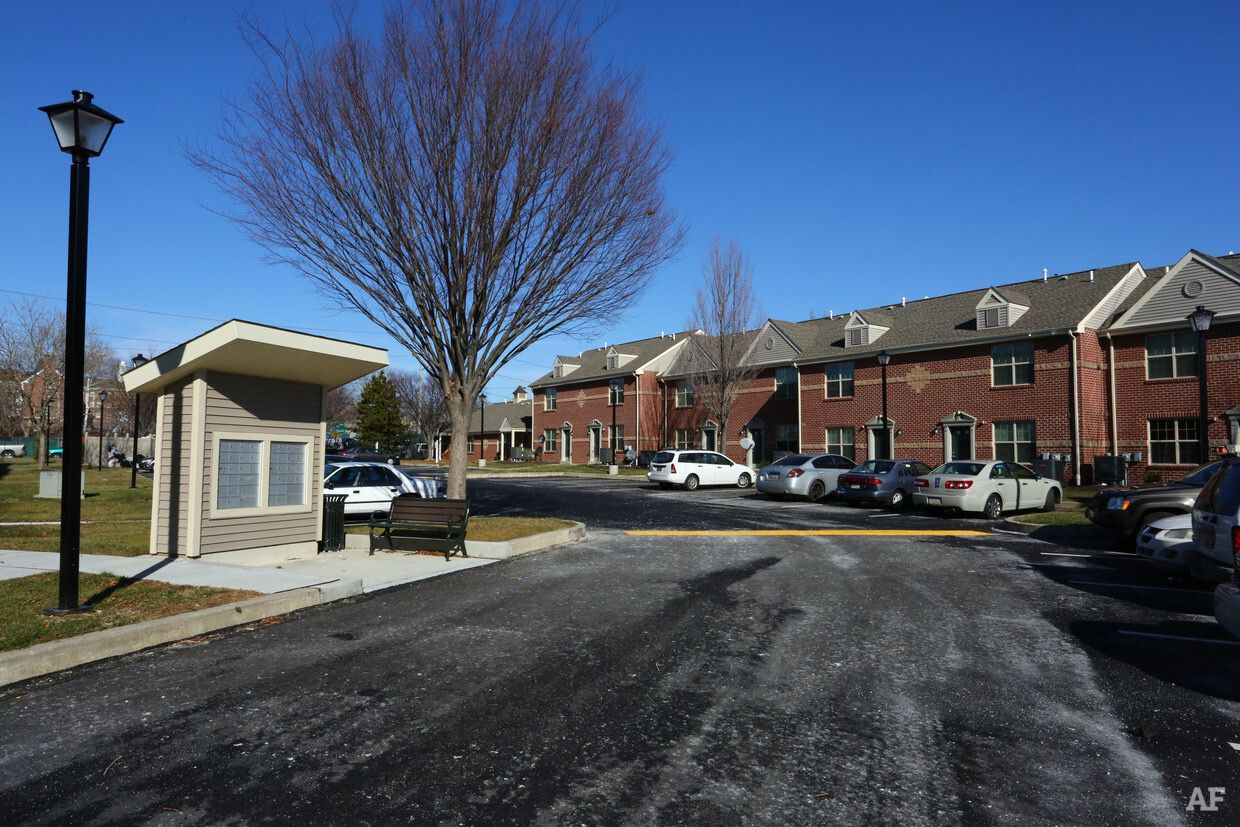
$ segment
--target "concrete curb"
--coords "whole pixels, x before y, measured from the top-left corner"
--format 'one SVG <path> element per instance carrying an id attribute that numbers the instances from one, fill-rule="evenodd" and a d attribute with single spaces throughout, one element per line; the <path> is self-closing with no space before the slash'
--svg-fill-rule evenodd
<path id="1" fill-rule="evenodd" d="M 477 541 L 466 541 L 466 549 L 470 557 L 500 560 L 583 540 L 587 537 L 584 523 L 574 522 L 572 526 L 506 541 L 495 542 Z M 369 549 L 369 539 L 368 535 L 346 534 L 346 547 L 350 548 Z"/>
<path id="2" fill-rule="evenodd" d="M 267 595 L 239 602 L 104 630 L 0 654 L 0 687 L 93 662 L 295 611 L 362 593 L 362 580 L 343 579 L 320 585 Z"/>
<path id="3" fill-rule="evenodd" d="M 573 478 L 607 480 L 611 481 L 620 480 L 633 482 L 650 483 L 645 475 L 630 475 L 620 474 L 616 475 L 558 471 L 536 472 L 515 471 L 505 472 L 476 471 L 472 470 L 467 475 L 467 479 L 489 479 L 502 478 L 513 479 L 536 478 Z"/>

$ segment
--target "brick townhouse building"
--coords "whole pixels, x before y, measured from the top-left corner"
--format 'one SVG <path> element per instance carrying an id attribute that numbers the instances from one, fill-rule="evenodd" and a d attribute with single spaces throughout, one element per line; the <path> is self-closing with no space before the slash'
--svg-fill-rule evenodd
<path id="1" fill-rule="evenodd" d="M 786 451 L 828 451 L 862 459 L 885 454 L 883 440 L 891 438 L 891 455 L 937 464 L 948 459 L 1000 457 L 1031 463 L 1044 455 L 1063 458 L 1065 477 L 1092 480 L 1097 456 L 1131 454 L 1130 481 L 1174 475 L 1199 461 L 1196 341 L 1186 317 L 1200 303 L 1217 314 L 1207 338 L 1211 449 L 1240 442 L 1240 256 L 1211 257 L 1192 250 L 1177 264 L 1147 270 L 1135 262 L 910 301 L 797 322 L 768 320 L 753 337 L 745 359 L 757 372 L 743 387 L 726 434 L 705 414 L 688 384 L 696 333 L 589 350 L 578 358 L 560 357 L 552 373 L 534 382 L 534 432 L 574 433 L 607 426 L 609 372 L 602 360 L 610 354 L 665 347 L 625 381 L 640 383 L 640 446 L 717 447 L 738 461 L 746 458 L 738 443 L 744 432 L 754 439 L 753 461 L 760 464 Z M 885 358 L 888 429 L 881 417 Z M 559 453 L 563 460 L 584 461 L 581 453 Z"/>

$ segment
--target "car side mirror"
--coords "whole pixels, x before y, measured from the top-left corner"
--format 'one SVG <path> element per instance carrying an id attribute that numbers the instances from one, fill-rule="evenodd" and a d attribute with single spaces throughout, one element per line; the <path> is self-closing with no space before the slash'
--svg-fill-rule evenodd
<path id="1" fill-rule="evenodd" d="M 324 483 L 325 488 L 330 490 L 335 488 L 335 483 L 330 481 Z"/>

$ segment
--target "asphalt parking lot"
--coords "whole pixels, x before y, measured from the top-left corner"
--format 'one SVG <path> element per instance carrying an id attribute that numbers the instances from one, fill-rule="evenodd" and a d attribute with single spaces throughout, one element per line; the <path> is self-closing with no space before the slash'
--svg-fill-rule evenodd
<path id="1" fill-rule="evenodd" d="M 995 533 L 985 521 L 766 499 L 740 490 L 666 491 L 636 481 L 513 478 L 470 482 L 474 513 L 551 514 L 586 521 L 591 537 L 583 543 L 299 614 L 286 621 L 139 654 L 0 692 L 0 808 L 18 823 L 129 821 L 196 823 L 259 819 L 370 822 L 710 824 L 898 823 L 1107 824 L 1237 823 L 1240 817 L 1240 665 L 1240 646 L 1213 623 L 1209 587 L 1163 576 L 1132 555 Z M 1215 812 L 1188 812 L 1195 790 L 1224 789 Z"/>

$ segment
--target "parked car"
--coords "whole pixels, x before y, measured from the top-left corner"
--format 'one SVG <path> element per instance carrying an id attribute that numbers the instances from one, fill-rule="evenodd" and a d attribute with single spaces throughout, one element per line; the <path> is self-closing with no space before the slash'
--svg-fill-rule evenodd
<path id="1" fill-rule="evenodd" d="M 411 469 L 403 467 L 394 468 L 401 476 L 405 477 L 414 488 L 419 496 L 423 498 L 446 498 L 446 480 L 441 476 L 417 473 Z"/>
<path id="2" fill-rule="evenodd" d="M 734 462 L 722 454 L 710 451 L 665 449 L 659 452 L 651 459 L 647 476 L 648 480 L 659 483 L 665 489 L 677 484 L 690 491 L 695 490 L 701 485 L 734 485 L 740 488 L 749 488 L 757 473 L 747 466 Z"/>
<path id="3" fill-rule="evenodd" d="M 364 516 L 390 513 L 392 498 L 403 493 L 420 493 L 410 479 L 384 463 L 368 462 L 331 463 L 325 467 L 324 493 L 345 494 L 347 498 L 345 504 L 345 515 Z"/>
<path id="4" fill-rule="evenodd" d="M 1040 476 L 1025 466 L 1013 461 L 949 461 L 916 480 L 915 503 L 930 508 L 954 508 L 968 512 L 979 512 L 988 519 L 997 520 L 1003 512 L 1039 508 L 1044 511 L 1053 511 L 1062 498 L 1062 487 L 1057 480 Z"/>
<path id="5" fill-rule="evenodd" d="M 1136 552 L 1152 562 L 1164 568 L 1174 570 L 1188 570 L 1189 559 L 1193 550 L 1191 514 L 1179 514 L 1154 521 L 1146 525 L 1137 538 Z"/>
<path id="6" fill-rule="evenodd" d="M 856 465 L 853 461 L 841 455 L 827 454 L 791 454 L 757 471 L 757 490 L 775 499 L 781 499 L 786 496 L 806 497 L 812 501 L 817 501 L 836 491 L 840 474 Z"/>
<path id="7" fill-rule="evenodd" d="M 395 454 L 377 451 L 363 446 L 354 446 L 339 453 L 346 457 L 351 461 L 372 462 L 380 462 L 394 465 L 399 464 L 399 457 Z"/>
<path id="8" fill-rule="evenodd" d="M 837 493 L 848 503 L 864 502 L 884 504 L 899 509 L 910 503 L 914 492 L 916 479 L 931 470 L 926 464 L 915 460 L 888 459 L 863 461 L 838 477 Z"/>
<path id="9" fill-rule="evenodd" d="M 1171 484 L 1133 488 L 1106 488 L 1096 493 L 1086 508 L 1086 516 L 1091 522 L 1134 540 L 1148 524 L 1174 514 L 1188 514 L 1199 491 L 1222 464 L 1222 460 L 1217 460 L 1198 467 L 1181 479 Z"/>
<path id="10" fill-rule="evenodd" d="M 8 458 L 25 456 L 26 452 L 26 448 L 24 443 L 5 443 L 0 445 L 0 457 Z"/>
<path id="11" fill-rule="evenodd" d="M 57 447 L 49 449 L 48 454 L 49 458 L 63 458 L 63 447 Z"/>
<path id="12" fill-rule="evenodd" d="M 1194 554 L 1190 557 L 1189 568 L 1194 577 L 1211 582 L 1226 582 L 1232 580 L 1236 562 L 1236 556 L 1240 551 L 1240 459 L 1232 458 L 1218 462 L 1217 469 L 1199 492 L 1194 502 L 1191 517 Z"/>

